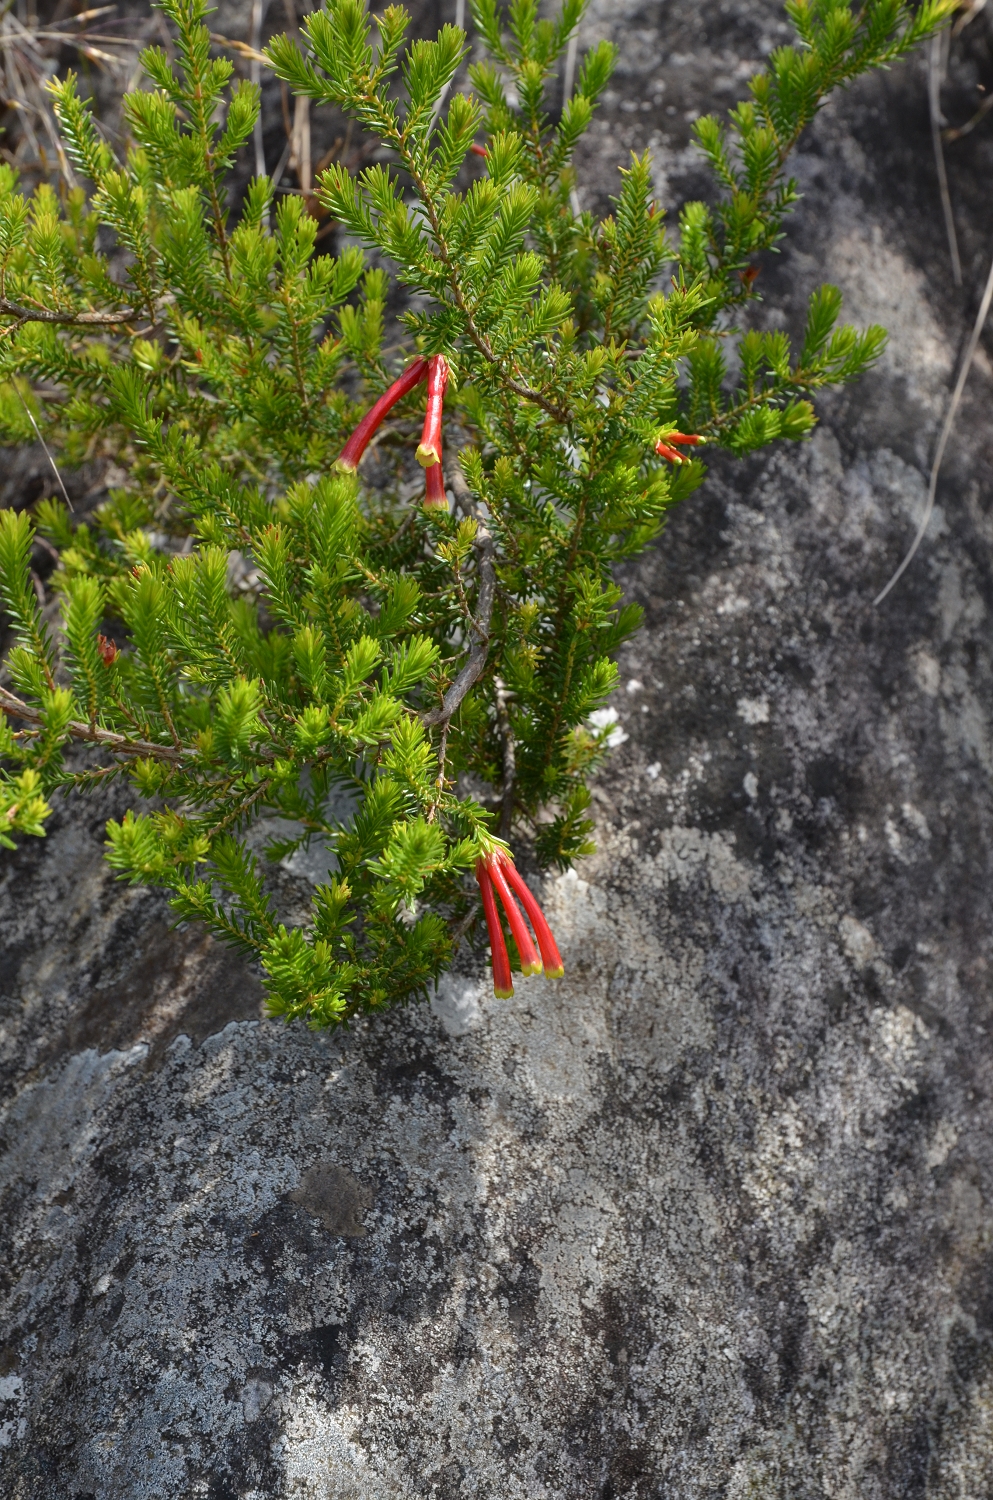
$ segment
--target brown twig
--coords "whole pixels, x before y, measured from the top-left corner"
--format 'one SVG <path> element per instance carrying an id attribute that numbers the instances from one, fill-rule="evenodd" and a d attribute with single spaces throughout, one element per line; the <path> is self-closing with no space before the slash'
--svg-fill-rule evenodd
<path id="1" fill-rule="evenodd" d="M 439 769 L 435 787 L 435 796 L 428 811 L 427 818 L 428 823 L 433 822 L 441 802 L 444 792 L 446 775 L 447 745 L 449 729 L 449 721 L 445 721 L 442 725 L 438 757 Z"/>
<path id="2" fill-rule="evenodd" d="M 499 836 L 507 841 L 511 833 L 514 808 L 514 788 L 516 768 L 515 746 L 508 708 L 509 694 L 502 679 L 495 676 L 496 709 L 498 722 L 503 743 L 503 781 L 499 827 Z"/>
<path id="3" fill-rule="evenodd" d="M 73 739 L 98 745 L 114 753 L 125 755 L 146 756 L 178 764 L 191 758 L 190 752 L 139 739 L 135 740 L 121 734 L 75 720 L 67 723 L 66 730 Z M 44 723 L 44 715 L 19 699 L 4 688 L 0 687 L 0 709 L 28 723 L 40 724 Z"/>
<path id="4" fill-rule="evenodd" d="M 421 716 L 426 726 L 447 725 L 470 689 L 482 674 L 488 655 L 490 640 L 489 631 L 496 591 L 495 548 L 493 538 L 473 500 L 467 484 L 459 466 L 454 464 L 446 467 L 446 478 L 463 510 L 477 521 L 475 543 L 480 579 L 475 615 L 471 619 L 471 628 L 475 637 L 467 661 L 444 697 L 441 706 Z"/>
<path id="5" fill-rule="evenodd" d="M 127 309 L 117 313 L 81 312 L 59 312 L 47 309 L 28 307 L 0 297 L 0 313 L 15 317 L 22 323 L 32 321 L 55 324 L 97 326 L 120 326 L 134 321 L 141 315 L 142 309 Z"/>
<path id="6" fill-rule="evenodd" d="M 474 924 L 479 916 L 479 908 L 474 904 L 452 928 L 450 933 L 452 942 L 454 948 Z"/>

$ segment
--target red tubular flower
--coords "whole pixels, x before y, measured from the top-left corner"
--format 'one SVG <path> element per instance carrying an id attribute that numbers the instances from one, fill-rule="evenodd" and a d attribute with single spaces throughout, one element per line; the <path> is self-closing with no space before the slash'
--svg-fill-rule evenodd
<path id="1" fill-rule="evenodd" d="M 685 461 L 685 456 L 679 453 L 675 445 L 694 445 L 701 444 L 706 441 L 702 436 L 694 434 L 686 434 L 676 431 L 667 434 L 656 443 L 655 451 L 664 458 L 672 462 L 681 463 Z"/>
<path id="2" fill-rule="evenodd" d="M 480 858 L 476 865 L 476 874 L 479 885 L 490 940 L 494 993 L 497 998 L 510 998 L 513 994 L 513 988 L 509 957 L 497 909 L 492 882 L 486 861 Z"/>
<path id="3" fill-rule="evenodd" d="M 498 859 L 507 882 L 516 894 L 529 918 L 536 937 L 546 978 L 561 978 L 564 973 L 564 967 L 554 938 L 540 906 L 516 868 L 511 858 L 506 855 L 497 855 Z"/>
<path id="4" fill-rule="evenodd" d="M 425 358 L 417 358 L 378 400 L 350 435 L 335 465 L 340 472 L 354 472 L 358 465 L 371 439 L 391 409 L 428 375 L 429 363 Z"/>
<path id="5" fill-rule="evenodd" d="M 496 901 L 497 896 L 503 907 L 519 954 L 523 975 L 541 973 L 543 967 L 548 978 L 561 978 L 564 972 L 561 956 L 543 912 L 514 865 L 512 856 L 504 846 L 491 845 L 477 862 L 476 867 L 490 939 L 495 994 L 502 999 L 513 993 L 507 950 Z M 513 894 L 520 900 L 536 934 L 540 959 Z"/>
<path id="6" fill-rule="evenodd" d="M 428 363 L 426 412 L 421 442 L 416 451 L 416 458 L 422 466 L 429 469 L 441 463 L 442 418 L 444 395 L 449 373 L 447 361 L 443 355 L 431 356 Z"/>
<path id="7" fill-rule="evenodd" d="M 504 908 L 513 937 L 518 950 L 523 975 L 542 973 L 542 964 L 525 922 L 509 888 L 504 873 L 503 862 L 498 855 L 492 855 L 488 861 L 488 870 L 495 890 Z"/>
<path id="8" fill-rule="evenodd" d="M 426 491 L 423 504 L 425 509 L 444 509 L 447 513 L 448 503 L 443 476 L 443 465 L 439 462 L 428 468 L 425 475 L 426 483 Z"/>

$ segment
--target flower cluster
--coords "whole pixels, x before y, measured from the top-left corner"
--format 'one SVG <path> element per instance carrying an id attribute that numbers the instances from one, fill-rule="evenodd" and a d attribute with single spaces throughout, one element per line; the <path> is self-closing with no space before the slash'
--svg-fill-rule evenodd
<path id="1" fill-rule="evenodd" d="M 557 945 L 541 908 L 516 868 L 509 850 L 493 840 L 475 864 L 490 941 L 494 992 L 498 998 L 508 998 L 513 995 L 510 960 L 497 902 L 499 897 L 518 953 L 522 975 L 545 973 L 547 978 L 563 977 L 564 969 Z M 534 931 L 535 944 L 514 898 L 515 892 Z"/>
<path id="2" fill-rule="evenodd" d="M 444 396 L 450 370 L 444 355 L 436 355 L 429 358 L 417 357 L 376 402 L 350 435 L 336 463 L 339 472 L 354 472 L 374 435 L 390 411 L 422 381 L 427 380 L 427 402 L 422 438 L 416 453 L 418 461 L 426 470 L 426 489 L 424 504 L 426 509 L 447 508 L 442 465 L 442 423 Z"/>

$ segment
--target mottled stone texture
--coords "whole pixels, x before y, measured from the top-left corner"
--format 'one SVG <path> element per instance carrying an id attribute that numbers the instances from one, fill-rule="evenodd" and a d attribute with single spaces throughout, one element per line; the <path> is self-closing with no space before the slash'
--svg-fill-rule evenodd
<path id="1" fill-rule="evenodd" d="M 870 604 L 914 531 L 941 408 L 974 299 L 951 288 L 929 148 L 922 67 L 918 59 L 833 101 L 797 156 L 804 199 L 782 255 L 763 266 L 767 321 L 796 327 L 807 291 L 825 275 L 841 284 L 851 316 L 888 323 L 893 341 L 877 372 L 828 402 L 814 441 L 738 464 L 726 460 L 624 581 L 647 608 L 647 627 L 626 652 L 616 706 L 628 737 L 597 785 L 599 852 L 575 875 L 547 881 L 544 892 L 567 958 L 565 982 L 524 981 L 514 1001 L 495 1003 L 472 971 L 445 982 L 436 1002 L 334 1037 L 260 1020 L 258 985 L 195 930 L 171 937 L 160 897 L 117 887 L 100 861 L 101 804 L 61 807 L 49 834 L 0 865 L 4 1072 L 0 1492 L 17 1500 L 353 1500 L 476 1496 L 491 1500 L 913 1500 L 974 1500 L 993 1492 L 993 1205 L 991 937 L 990 364 L 981 353 L 923 553 L 883 609 Z M 776 3 L 598 4 L 585 32 L 620 40 L 621 71 L 587 150 L 587 203 L 610 190 L 615 160 L 649 142 L 670 203 L 705 185 L 688 140 L 687 111 L 732 103 L 759 58 L 782 39 Z M 992 137 L 977 131 L 951 162 L 969 289 L 985 274 Z M 958 74 L 964 109 L 985 61 L 979 50 Z"/>

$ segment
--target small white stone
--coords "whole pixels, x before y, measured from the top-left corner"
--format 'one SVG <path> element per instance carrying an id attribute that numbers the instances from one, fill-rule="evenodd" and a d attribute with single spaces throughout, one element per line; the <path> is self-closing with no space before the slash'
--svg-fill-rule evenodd
<path id="1" fill-rule="evenodd" d="M 910 654 L 909 661 L 917 685 L 921 692 L 930 697 L 936 696 L 940 688 L 941 678 L 941 669 L 939 661 L 923 647 L 919 647 Z"/>
<path id="2" fill-rule="evenodd" d="M 770 705 L 767 697 L 763 696 L 758 698 L 751 699 L 742 697 L 737 700 L 737 710 L 739 717 L 743 719 L 746 724 L 755 725 L 769 722 L 770 716 Z"/>
<path id="3" fill-rule="evenodd" d="M 845 951 L 857 966 L 862 967 L 873 957 L 876 951 L 876 941 L 866 927 L 851 915 L 844 915 L 839 922 L 839 929 Z"/>

